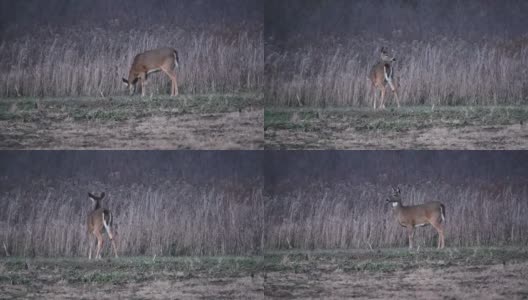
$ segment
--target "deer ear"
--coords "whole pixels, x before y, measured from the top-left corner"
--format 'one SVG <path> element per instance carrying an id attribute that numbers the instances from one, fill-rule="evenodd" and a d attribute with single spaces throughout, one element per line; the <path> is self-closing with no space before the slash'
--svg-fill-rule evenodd
<path id="1" fill-rule="evenodd" d="M 100 200 L 104 198 L 105 196 L 105 192 L 102 192 L 99 198 Z"/>
<path id="2" fill-rule="evenodd" d="M 88 195 L 90 199 L 92 202 L 96 202 L 96 196 L 92 195 L 94 194 L 88 193 Z"/>
<path id="3" fill-rule="evenodd" d="M 400 188 L 398 187 L 396 191 L 399 195 L 401 192 Z"/>
<path id="4" fill-rule="evenodd" d="M 124 78 L 122 78 L 122 80 L 127 87 L 129 84 L 128 80 Z"/>

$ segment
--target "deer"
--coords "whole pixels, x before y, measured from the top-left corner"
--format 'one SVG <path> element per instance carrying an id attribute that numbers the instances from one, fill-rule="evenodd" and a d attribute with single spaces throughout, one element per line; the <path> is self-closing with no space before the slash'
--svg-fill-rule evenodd
<path id="1" fill-rule="evenodd" d="M 381 109 L 385 109 L 385 105 L 384 101 L 387 84 L 391 90 L 394 94 L 396 99 L 398 108 L 400 107 L 399 97 L 398 94 L 394 78 L 394 69 L 393 64 L 396 60 L 395 56 L 390 56 L 386 48 L 382 46 L 380 54 L 380 61 L 373 66 L 369 74 L 368 78 L 371 82 L 373 91 L 380 90 L 381 92 L 381 98 L 379 108 Z M 377 100 L 375 95 L 373 107 L 376 109 L 376 104 Z"/>
<path id="2" fill-rule="evenodd" d="M 87 219 L 88 235 L 95 235 L 97 246 L 96 255 L 95 259 L 101 259 L 101 251 L 103 244 L 103 234 L 106 232 L 112 244 L 113 249 L 115 257 L 118 258 L 117 250 L 114 238 L 114 234 L 112 232 L 113 216 L 110 210 L 101 207 L 101 200 L 105 197 L 105 193 L 103 191 L 100 196 L 96 196 L 90 193 L 88 193 L 89 198 L 91 199 L 94 205 L 94 209 L 88 215 Z M 89 254 L 89 261 L 92 257 L 92 244 L 90 241 Z"/>
<path id="3" fill-rule="evenodd" d="M 143 98 L 146 94 L 146 88 L 148 75 L 162 70 L 171 80 L 171 96 L 177 96 L 178 92 L 177 77 L 174 69 L 179 66 L 179 61 L 178 52 L 174 48 L 164 47 L 143 52 L 136 55 L 129 72 L 128 79 L 121 78 L 125 85 L 129 90 L 130 95 L 134 95 L 137 81 L 140 80 L 142 96 Z"/>
<path id="4" fill-rule="evenodd" d="M 430 202 L 418 205 L 414 205 L 404 206 L 402 203 L 400 187 L 396 188 L 392 188 L 392 193 L 390 197 L 386 199 L 386 202 L 390 203 L 400 225 L 407 228 L 409 243 L 409 249 L 413 248 L 414 229 L 417 227 L 421 227 L 430 224 L 435 228 L 439 235 L 437 248 L 441 249 L 445 247 L 444 235 L 445 213 L 445 206 L 441 203 L 437 201 Z"/>

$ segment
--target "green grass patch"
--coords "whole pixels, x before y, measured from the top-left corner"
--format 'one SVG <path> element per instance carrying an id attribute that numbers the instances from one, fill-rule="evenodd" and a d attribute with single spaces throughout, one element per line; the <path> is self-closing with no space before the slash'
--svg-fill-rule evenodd
<path id="1" fill-rule="evenodd" d="M 436 127 L 458 128 L 468 126 L 486 126 L 519 124 L 528 120 L 528 106 L 452 106 L 436 107 L 417 106 L 413 107 L 391 108 L 385 110 L 374 110 L 366 108 L 312 108 L 308 107 L 300 108 L 278 107 L 265 109 L 265 129 L 288 130 L 305 130 L 309 128 L 314 131 L 319 129 L 335 127 L 339 130 L 352 128 L 358 131 L 380 130 L 385 131 L 404 131 Z"/>
<path id="2" fill-rule="evenodd" d="M 262 268 L 263 257 L 155 257 L 124 257 L 115 259 L 91 260 L 84 258 L 33 258 L 13 257 L 0 259 L 0 266 L 3 271 L 0 277 L 0 283 L 9 284 L 27 284 L 37 282 L 45 275 L 45 281 L 52 282 L 65 281 L 71 283 L 100 283 L 119 284 L 148 281 L 158 279 L 164 279 L 171 280 L 205 276 L 216 278 L 246 276 L 260 272 Z"/>
<path id="3" fill-rule="evenodd" d="M 261 94 L 245 93 L 238 94 L 217 94 L 195 95 L 183 95 L 172 98 L 168 96 L 140 97 L 141 96 L 127 97 L 123 96 L 99 98 L 93 97 L 59 98 L 8 98 L 0 99 L 0 120 L 15 120 L 32 121 L 44 119 L 55 120 L 63 120 L 68 119 L 94 121 L 120 121 L 152 116 L 175 116 L 185 114 L 214 113 L 225 113 L 239 111 L 249 107 L 263 107 L 263 98 Z"/>
<path id="4" fill-rule="evenodd" d="M 448 248 L 440 250 L 434 249 L 422 249 L 418 251 L 405 249 L 350 250 L 316 250 L 312 251 L 300 250 L 278 251 L 266 252 L 264 258 L 264 270 L 269 271 L 289 271 L 304 272 L 316 269 L 326 271 L 334 271 L 339 269 L 345 272 L 358 272 L 362 271 L 383 272 L 389 272 L 427 267 L 444 267 L 454 265 L 477 265 L 508 264 L 528 261 L 528 249 L 512 247 L 476 247 L 474 248 Z"/>

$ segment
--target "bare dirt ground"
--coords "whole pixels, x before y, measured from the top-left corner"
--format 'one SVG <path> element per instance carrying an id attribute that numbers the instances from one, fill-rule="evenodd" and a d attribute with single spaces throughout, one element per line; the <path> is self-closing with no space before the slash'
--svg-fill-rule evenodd
<path id="1" fill-rule="evenodd" d="M 265 256 L 265 271 L 264 292 L 267 297 L 295 299 L 348 299 L 352 298 L 365 299 L 526 299 L 528 295 L 528 250 L 519 248 L 476 248 L 468 249 L 423 250 L 418 252 L 410 252 L 405 249 L 366 250 L 322 251 L 286 251 Z"/>
<path id="2" fill-rule="evenodd" d="M 258 259 L 252 258 L 160 258 L 154 263 L 151 258 L 123 258 L 93 262 L 85 259 L 0 259 L 0 299 L 21 298 L 52 299 L 191 299 L 199 298 L 206 299 L 263 299 L 263 278 L 258 269 Z"/>
<path id="3" fill-rule="evenodd" d="M 263 133 L 263 111 L 260 95 L 207 95 L 172 99 L 52 99 L 14 99 L 0 100 L 0 148 L 5 149 L 249 149 L 262 149 L 264 144 Z"/>
<path id="4" fill-rule="evenodd" d="M 443 107 L 433 110 L 422 107 L 409 107 L 397 110 L 371 111 L 364 109 L 329 109 L 323 110 L 301 109 L 267 109 L 265 113 L 265 149 L 272 149 L 498 149 L 528 149 L 528 126 L 524 124 L 528 119 L 528 107 L 480 107 L 476 108 L 460 107 Z"/>

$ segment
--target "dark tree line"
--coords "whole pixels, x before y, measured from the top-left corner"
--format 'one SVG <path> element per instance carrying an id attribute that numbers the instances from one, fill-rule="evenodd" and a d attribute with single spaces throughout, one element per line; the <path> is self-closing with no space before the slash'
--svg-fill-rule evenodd
<path id="1" fill-rule="evenodd" d="M 1 182 L 12 184 L 29 183 L 34 179 L 44 179 L 57 180 L 74 179 L 86 182 L 95 181 L 105 182 L 117 180 L 125 184 L 142 183 L 147 185 L 165 181 L 184 181 L 198 184 L 226 180 L 242 184 L 253 182 L 262 176 L 262 153 L 257 151 L 108 151 L 0 151 L 0 176 Z"/>
<path id="2" fill-rule="evenodd" d="M 266 0 L 265 5 L 265 25 L 266 37 L 278 44 L 284 43 L 298 35 L 308 40 L 319 39 L 329 35 L 348 38 L 360 35 L 376 38 L 394 38 L 426 40 L 439 35 L 469 39 L 485 36 L 513 36 L 526 35 L 528 7 L 528 2 L 523 0 L 507 0 L 503 1 L 493 0 L 482 1 L 478 0 L 401 0 L 397 1 L 389 0 L 292 0 L 288 1 L 278 0 Z"/>
<path id="3" fill-rule="evenodd" d="M 471 184 L 476 182 L 493 184 L 498 183 L 504 183 L 518 185 L 526 184 L 528 179 L 528 153 L 521 151 L 321 151 L 307 151 L 301 152 L 281 151 L 267 152 L 264 159 L 264 174 L 266 189 L 285 183 L 297 186 L 308 185 L 317 181 L 329 183 L 342 182 L 348 182 L 354 184 L 372 183 L 391 184 L 417 184 L 427 182 L 444 182 L 455 185 Z"/>

